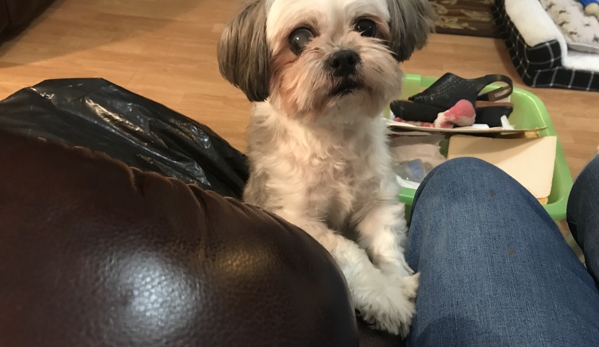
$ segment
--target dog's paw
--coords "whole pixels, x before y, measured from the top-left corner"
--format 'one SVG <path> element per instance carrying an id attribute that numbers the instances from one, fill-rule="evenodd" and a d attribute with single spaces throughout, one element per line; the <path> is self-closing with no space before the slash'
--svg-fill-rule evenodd
<path id="1" fill-rule="evenodd" d="M 414 275 L 414 271 L 403 258 L 397 261 L 379 262 L 377 267 L 382 271 L 384 275 L 393 277 L 400 278 L 408 277 Z"/>
<path id="2" fill-rule="evenodd" d="M 408 335 L 415 312 L 415 300 L 419 284 L 419 274 L 401 278 L 393 277 L 385 277 L 382 283 L 371 283 L 360 288 L 355 288 L 353 292 L 355 304 L 363 319 L 377 329 L 385 331 L 395 335 L 401 335 L 403 339 Z"/>
<path id="3" fill-rule="evenodd" d="M 407 296 L 411 301 L 415 301 L 417 294 L 419 286 L 419 281 L 420 273 L 417 273 L 410 276 L 401 278 L 400 281 L 402 281 L 404 286 L 405 292 Z"/>

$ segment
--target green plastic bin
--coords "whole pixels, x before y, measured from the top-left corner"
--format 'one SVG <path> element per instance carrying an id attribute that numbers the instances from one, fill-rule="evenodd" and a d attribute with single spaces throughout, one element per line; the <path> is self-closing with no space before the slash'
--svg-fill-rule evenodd
<path id="1" fill-rule="evenodd" d="M 510 101 L 514 104 L 514 111 L 509 118 L 511 123 L 519 128 L 547 127 L 548 128 L 540 132 L 540 136 L 557 136 L 556 132 L 552 122 L 544 104 L 537 96 L 525 90 L 515 87 Z M 544 207 L 554 221 L 564 220 L 566 216 L 566 211 L 567 201 L 573 182 L 565 157 L 561 144 L 558 137 L 557 146 L 556 160 L 551 192 L 548 203 Z M 435 82 L 437 78 L 433 77 L 422 76 L 414 74 L 406 74 L 404 77 L 403 93 L 402 98 L 406 99 L 410 96 L 418 93 L 424 88 L 428 87 Z M 399 200 L 406 204 L 406 216 L 409 221 L 412 207 L 415 193 L 415 189 L 403 188 L 400 193 Z M 490 85 L 487 89 L 497 88 L 497 86 Z"/>

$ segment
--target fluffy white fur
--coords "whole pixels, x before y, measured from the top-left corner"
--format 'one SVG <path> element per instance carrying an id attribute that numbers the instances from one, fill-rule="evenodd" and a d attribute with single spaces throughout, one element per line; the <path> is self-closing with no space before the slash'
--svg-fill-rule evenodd
<path id="1" fill-rule="evenodd" d="M 404 218 L 404 206 L 398 200 L 399 187 L 393 173 L 385 120 L 379 115 L 384 107 L 401 94 L 401 72 L 391 47 L 399 35 L 391 35 L 397 27 L 415 18 L 428 19 L 428 0 L 255 0 L 229 28 L 223 36 L 219 52 L 222 74 L 243 90 L 255 102 L 248 131 L 249 141 L 250 178 L 244 193 L 244 200 L 274 213 L 303 229 L 321 243 L 332 255 L 346 278 L 354 304 L 364 319 L 376 327 L 396 334 L 407 335 L 415 309 L 418 278 L 406 263 L 404 256 L 407 227 Z M 361 60 L 354 78 L 361 86 L 338 96 L 332 92 L 338 82 L 327 69 L 327 61 L 336 51 L 348 49 L 358 52 Z M 255 69 L 269 71 L 249 76 L 246 69 L 236 68 L 244 62 L 238 58 L 245 47 L 231 48 L 231 42 L 241 45 L 243 40 L 237 37 L 245 32 L 245 19 L 264 18 L 264 43 L 268 49 L 262 51 L 260 32 L 247 34 L 257 55 L 248 59 L 256 62 Z M 289 50 L 288 36 L 293 30 L 309 23 L 317 33 L 303 53 L 297 56 Z M 354 30 L 355 20 L 366 17 L 372 19 L 379 25 L 380 37 L 364 37 Z M 410 42 L 410 37 L 426 37 L 428 33 L 417 33 L 401 32 L 401 36 L 412 49 L 422 46 L 425 42 Z M 392 17 L 391 7 L 405 9 L 405 21 Z M 429 23 L 403 30 L 428 30 Z M 268 96 L 255 90 L 268 91 Z"/>
<path id="2" fill-rule="evenodd" d="M 274 36 L 286 27 L 293 26 L 307 14 L 317 9 L 319 13 L 323 15 L 323 19 L 328 22 L 321 24 L 331 27 L 347 18 L 353 18 L 360 15 L 367 14 L 373 14 L 379 16 L 385 21 L 389 21 L 389 11 L 386 0 L 372 0 L 366 1 L 344 0 L 330 0 L 326 1 L 316 0 L 268 0 L 266 3 L 266 9 L 268 13 L 267 26 L 267 37 L 272 43 L 274 40 Z"/>
<path id="3" fill-rule="evenodd" d="M 386 127 L 381 118 L 367 119 L 344 126 L 332 124 L 314 129 L 300 121 L 290 119 L 268 103 L 261 103 L 255 106 L 249 130 L 249 158 L 252 164 L 252 177 L 269 176 L 265 181 L 249 181 L 245 196 L 245 202 L 262 206 L 303 229 L 321 243 L 333 256 L 345 276 L 356 307 L 366 320 L 385 330 L 406 335 L 414 312 L 414 302 L 418 281 L 404 259 L 403 254 L 407 228 L 403 218 L 404 206 L 397 201 L 399 189 L 390 166 L 391 159 L 385 139 Z M 268 145 L 261 143 L 264 127 L 276 129 L 282 135 Z M 342 235 L 354 232 L 346 229 L 353 226 L 359 234 L 358 244 Z M 264 197 L 254 190 L 260 190 L 268 196 Z"/>

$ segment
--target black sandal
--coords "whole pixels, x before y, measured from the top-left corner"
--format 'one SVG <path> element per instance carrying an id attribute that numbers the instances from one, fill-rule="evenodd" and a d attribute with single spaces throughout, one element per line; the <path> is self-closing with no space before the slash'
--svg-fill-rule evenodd
<path id="1" fill-rule="evenodd" d="M 446 111 L 435 107 L 417 103 L 396 101 L 391 104 L 391 110 L 394 116 L 406 121 L 414 121 L 419 122 L 434 123 L 440 113 Z M 475 120 L 475 124 L 486 124 L 490 127 L 502 127 L 501 117 L 506 116 L 508 119 L 513 111 L 513 105 L 512 103 L 476 102 L 475 111 L 476 115 Z"/>
<path id="2" fill-rule="evenodd" d="M 513 111 L 513 105 L 499 105 L 497 106 L 483 107 L 474 109 L 476 113 L 475 120 L 475 124 L 486 124 L 490 127 L 502 127 L 503 125 L 501 119 L 504 115 L 508 119 Z"/>
<path id="3" fill-rule="evenodd" d="M 390 106 L 391 110 L 395 116 L 407 121 L 434 122 L 440 112 L 444 112 L 451 108 L 460 100 L 465 99 L 474 105 L 477 117 L 476 122 L 480 124 L 487 124 L 492 127 L 501 126 L 501 116 L 509 116 L 513 110 L 513 103 L 496 103 L 495 101 L 505 98 L 513 93 L 513 83 L 509 77 L 502 75 L 488 75 L 474 79 L 464 79 L 452 73 L 446 73 L 428 88 L 422 92 L 411 97 L 406 100 L 397 100 L 392 102 Z M 497 82 L 503 82 L 508 85 L 483 94 L 479 93 L 488 85 Z"/>
<path id="4" fill-rule="evenodd" d="M 513 85 L 512 81 L 509 77 L 502 75 L 488 75 L 473 79 L 464 79 L 452 73 L 446 73 L 428 88 L 422 92 L 408 98 L 408 100 L 419 104 L 424 104 L 437 107 L 446 110 L 454 106 L 460 100 L 464 99 L 470 101 L 474 106 L 477 101 L 489 101 L 493 102 L 504 98 L 510 95 L 513 91 Z M 480 93 L 486 86 L 496 82 L 504 82 L 507 86 L 496 89 L 484 94 L 480 95 Z"/>

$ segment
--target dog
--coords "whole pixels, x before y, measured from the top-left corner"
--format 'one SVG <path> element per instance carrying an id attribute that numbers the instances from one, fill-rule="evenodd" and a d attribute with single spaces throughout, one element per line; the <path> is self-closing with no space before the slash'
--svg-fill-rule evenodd
<path id="1" fill-rule="evenodd" d="M 354 306 L 362 317 L 375 328 L 406 337 L 414 314 L 419 275 L 414 273 L 404 259 L 407 230 L 403 205 L 398 200 L 399 186 L 393 173 L 386 123 L 381 114 L 385 107 L 401 95 L 402 73 L 398 64 L 408 59 L 414 51 L 423 47 L 433 29 L 434 16 L 428 0 L 252 0 L 226 25 L 218 45 L 219 69 L 224 78 L 241 90 L 254 105 L 248 130 L 248 154 L 250 176 L 244 192 L 244 201 L 277 215 L 302 228 L 328 250 L 345 276 Z"/>

